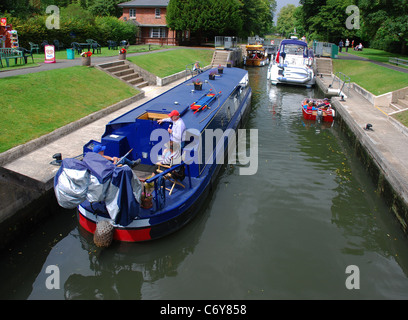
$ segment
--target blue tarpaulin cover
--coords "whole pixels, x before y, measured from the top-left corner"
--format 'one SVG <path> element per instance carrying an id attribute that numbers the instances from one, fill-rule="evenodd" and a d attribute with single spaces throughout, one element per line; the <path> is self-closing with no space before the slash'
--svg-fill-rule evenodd
<path id="1" fill-rule="evenodd" d="M 68 158 L 63 160 L 61 166 L 54 179 L 54 190 L 59 205 L 65 208 L 72 209 L 87 200 L 91 203 L 100 202 L 104 202 L 109 215 L 114 223 L 123 226 L 127 225 L 138 216 L 142 187 L 141 182 L 133 172 L 127 165 L 118 167 L 100 155 L 89 151 L 84 157 L 82 161 L 75 159 Z"/>

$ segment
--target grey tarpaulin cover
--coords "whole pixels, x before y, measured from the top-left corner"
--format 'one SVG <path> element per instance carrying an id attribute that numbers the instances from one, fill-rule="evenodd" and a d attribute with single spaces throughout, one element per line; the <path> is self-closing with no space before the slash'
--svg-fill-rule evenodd
<path id="1" fill-rule="evenodd" d="M 54 189 L 57 200 L 60 206 L 69 209 L 73 209 L 86 200 L 91 203 L 96 202 L 104 202 L 111 219 L 117 224 L 125 226 L 131 222 L 138 214 L 142 188 L 140 180 L 127 165 L 118 167 L 97 153 L 89 152 L 84 157 L 82 161 L 70 158 L 64 159 L 61 166 L 54 179 Z"/>

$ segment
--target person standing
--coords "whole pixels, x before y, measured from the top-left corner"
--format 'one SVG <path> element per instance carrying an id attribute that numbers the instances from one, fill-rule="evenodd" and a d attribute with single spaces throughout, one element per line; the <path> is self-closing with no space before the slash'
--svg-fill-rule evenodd
<path id="1" fill-rule="evenodd" d="M 342 52 L 343 43 L 342 38 L 339 43 L 339 52 Z"/>
<path id="2" fill-rule="evenodd" d="M 179 113 L 177 110 L 173 110 L 168 116 L 170 117 L 168 118 L 161 119 L 157 121 L 160 125 L 163 122 L 170 122 L 174 123 L 172 128 L 168 128 L 168 132 L 170 133 L 170 140 L 172 141 L 182 148 L 184 147 L 185 135 L 186 127 L 184 122 L 181 118 Z M 176 149 L 176 146 L 173 147 Z"/>
<path id="3" fill-rule="evenodd" d="M 348 52 L 348 48 L 350 44 L 349 40 L 347 38 L 345 42 L 346 52 Z"/>

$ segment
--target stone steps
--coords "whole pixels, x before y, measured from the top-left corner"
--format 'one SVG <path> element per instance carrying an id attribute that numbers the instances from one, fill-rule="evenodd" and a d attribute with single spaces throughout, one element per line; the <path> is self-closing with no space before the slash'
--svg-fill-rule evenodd
<path id="1" fill-rule="evenodd" d="M 150 84 L 142 78 L 131 66 L 124 61 L 114 61 L 116 62 L 111 62 L 99 65 L 97 66 L 109 74 L 125 82 L 134 87 L 141 88 L 145 87 Z"/>
<path id="2" fill-rule="evenodd" d="M 316 70 L 316 74 L 331 75 L 332 73 L 332 60 L 330 59 L 320 58 L 316 58 L 315 61 Z"/>
<path id="3" fill-rule="evenodd" d="M 407 96 L 403 99 L 398 99 L 398 100 L 397 104 L 403 107 L 404 108 L 408 108 L 408 100 Z"/>
<path id="4" fill-rule="evenodd" d="M 216 50 L 213 55 L 212 61 L 211 64 L 212 67 L 215 67 L 219 65 L 226 67 L 229 57 L 229 52 L 224 50 Z"/>
<path id="5" fill-rule="evenodd" d="M 398 102 L 391 103 L 388 107 L 393 109 L 389 112 L 389 116 L 390 115 L 408 110 L 408 95 L 404 95 L 406 96 L 404 98 L 400 98 L 396 101 Z"/>

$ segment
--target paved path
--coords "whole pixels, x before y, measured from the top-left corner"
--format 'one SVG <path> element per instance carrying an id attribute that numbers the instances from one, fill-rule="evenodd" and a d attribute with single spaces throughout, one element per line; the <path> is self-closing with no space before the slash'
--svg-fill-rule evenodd
<path id="1" fill-rule="evenodd" d="M 400 67 L 385 63 L 373 60 L 367 58 L 352 54 L 344 52 L 343 52 L 340 54 L 339 52 L 338 59 L 345 60 L 354 60 L 367 61 L 393 70 L 398 71 L 405 73 L 408 73 L 408 68 L 406 68 Z"/>

